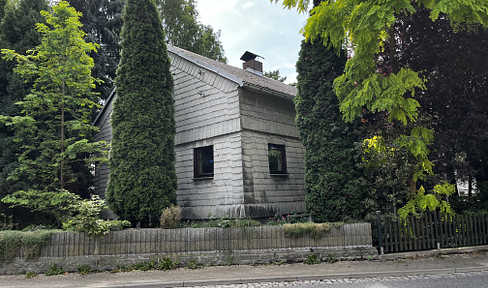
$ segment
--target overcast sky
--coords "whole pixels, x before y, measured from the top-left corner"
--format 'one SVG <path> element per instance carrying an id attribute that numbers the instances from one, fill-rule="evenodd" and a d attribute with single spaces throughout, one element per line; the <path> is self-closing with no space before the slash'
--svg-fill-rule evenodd
<path id="1" fill-rule="evenodd" d="M 199 20 L 202 24 L 212 26 L 215 31 L 221 30 L 221 41 L 230 65 L 242 68 L 242 62 L 240 58 L 246 50 L 262 56 L 263 68 L 264 72 L 278 70 L 281 76 L 287 76 L 286 83 L 296 82 L 296 70 L 295 65 L 303 36 L 299 33 L 306 21 L 307 15 L 299 13 L 295 10 L 284 9 L 280 3 L 276 4 L 272 3 L 268 0 L 198 0 L 197 7 L 199 14 Z"/>

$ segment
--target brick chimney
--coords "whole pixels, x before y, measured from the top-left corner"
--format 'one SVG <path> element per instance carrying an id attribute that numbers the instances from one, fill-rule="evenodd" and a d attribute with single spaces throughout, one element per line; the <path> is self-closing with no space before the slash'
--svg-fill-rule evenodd
<path id="1" fill-rule="evenodd" d="M 241 56 L 240 60 L 244 61 L 243 65 L 243 69 L 244 69 L 260 76 L 263 76 L 263 66 L 262 62 L 256 60 L 257 57 L 264 58 L 256 54 L 247 51 Z"/>

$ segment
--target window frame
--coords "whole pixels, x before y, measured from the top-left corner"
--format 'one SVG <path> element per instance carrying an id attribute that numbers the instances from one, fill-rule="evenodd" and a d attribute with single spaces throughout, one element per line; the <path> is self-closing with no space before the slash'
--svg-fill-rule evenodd
<path id="1" fill-rule="evenodd" d="M 269 170 L 271 175 L 279 175 L 284 176 L 288 175 L 287 167 L 286 154 L 286 149 L 285 145 L 278 144 L 268 143 L 268 160 Z M 272 170 L 271 155 L 270 151 L 279 151 L 279 152 L 281 156 L 281 169 L 276 170 Z M 277 164 L 279 167 L 280 165 L 279 160 Z"/>
<path id="2" fill-rule="evenodd" d="M 193 149 L 194 179 L 194 180 L 213 179 L 214 177 L 214 156 L 213 145 L 208 145 L 210 146 L 206 146 L 198 147 Z M 205 169 L 203 161 L 205 160 L 201 157 L 203 157 L 205 152 L 206 153 L 210 153 L 210 157 L 209 161 L 211 165 L 211 172 L 204 172 L 203 170 Z M 207 158 L 209 155 L 207 154 Z"/>

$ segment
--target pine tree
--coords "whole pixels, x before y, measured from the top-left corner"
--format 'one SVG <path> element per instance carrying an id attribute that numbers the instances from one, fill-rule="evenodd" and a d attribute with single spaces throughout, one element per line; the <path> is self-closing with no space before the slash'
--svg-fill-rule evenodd
<path id="1" fill-rule="evenodd" d="M 100 93 L 100 99 L 106 99 L 113 90 L 113 83 L 117 66 L 120 59 L 120 32 L 122 25 L 121 15 L 123 8 L 124 0 L 69 0 L 70 5 L 78 11 L 82 13 L 81 22 L 83 25 L 83 30 L 86 32 L 85 41 L 100 44 L 98 51 L 89 55 L 94 59 L 95 65 L 92 71 L 92 76 L 96 78 L 100 79 L 104 82 L 97 87 L 96 91 Z"/>
<path id="2" fill-rule="evenodd" d="M 361 202 L 363 196 L 359 180 L 360 176 L 355 165 L 354 155 L 358 153 L 354 150 L 354 142 L 359 141 L 358 124 L 345 123 L 339 110 L 339 103 L 332 87 L 333 80 L 342 73 L 346 59 L 343 53 L 339 57 L 331 50 L 326 48 L 319 42 L 313 43 L 303 42 L 297 64 L 298 78 L 298 94 L 295 100 L 297 115 L 296 120 L 303 143 L 306 149 L 305 161 L 306 165 L 306 202 L 307 210 L 315 221 L 319 222 L 328 221 L 343 221 L 349 219 L 360 219 L 362 212 Z"/>
<path id="3" fill-rule="evenodd" d="M 174 164 L 175 158 L 174 145 L 175 123 L 174 119 L 173 82 L 170 70 L 170 61 L 167 53 L 164 34 L 154 0 L 128 0 L 123 12 L 122 53 L 116 77 L 117 97 L 115 101 L 112 116 L 112 144 L 109 163 L 110 173 L 107 191 L 107 199 L 112 210 L 120 217 L 145 226 L 153 224 L 164 208 L 176 203 L 176 177 Z"/>

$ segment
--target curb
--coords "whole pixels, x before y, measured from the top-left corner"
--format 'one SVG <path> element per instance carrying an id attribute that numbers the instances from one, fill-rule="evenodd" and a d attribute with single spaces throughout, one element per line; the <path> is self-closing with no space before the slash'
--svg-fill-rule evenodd
<path id="1" fill-rule="evenodd" d="M 391 260 L 404 258 L 423 257 L 432 257 L 438 255 L 449 255 L 456 254 L 471 253 L 481 251 L 488 251 L 488 245 L 481 245 L 479 246 L 471 246 L 455 248 L 445 248 L 438 250 L 437 249 L 431 250 L 418 251 L 406 252 L 392 253 L 388 254 L 378 255 L 378 259 L 383 260 Z"/>
<path id="2" fill-rule="evenodd" d="M 310 275 L 266 277 L 244 278 L 234 279 L 212 280 L 196 280 L 169 282 L 154 282 L 138 283 L 122 285 L 98 286 L 95 288 L 148 288 L 159 287 L 163 288 L 174 287 L 212 286 L 219 285 L 229 285 L 254 283 L 273 282 L 313 281 L 329 279 L 363 278 L 386 277 L 416 276 L 463 273 L 488 271 L 488 266 L 475 266 L 473 267 L 451 268 L 430 269 L 424 270 L 400 271 L 374 272 L 342 273 L 323 275 Z"/>

